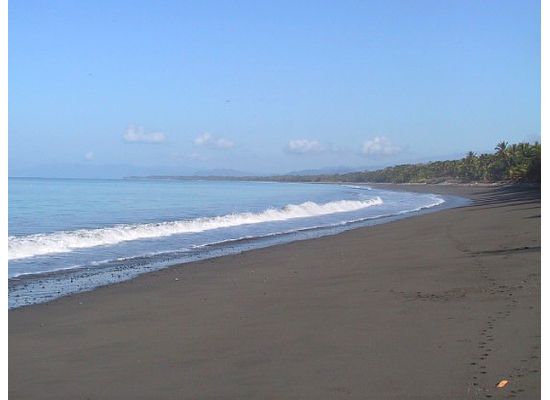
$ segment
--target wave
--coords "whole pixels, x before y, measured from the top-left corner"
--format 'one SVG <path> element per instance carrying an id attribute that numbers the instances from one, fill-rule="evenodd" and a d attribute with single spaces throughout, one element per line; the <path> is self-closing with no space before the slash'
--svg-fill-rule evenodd
<path id="1" fill-rule="evenodd" d="M 402 214 L 420 211 L 424 209 L 428 209 L 442 204 L 446 202 L 444 199 L 438 196 L 433 196 L 432 194 L 431 198 L 435 201 L 434 202 L 427 205 L 420 206 L 416 208 L 412 209 L 399 211 L 397 214 Z"/>
<path id="2" fill-rule="evenodd" d="M 342 185 L 342 186 L 355 189 L 364 190 L 372 190 L 372 187 L 371 187 L 367 185 L 353 185 L 346 184 Z"/>
<path id="3" fill-rule="evenodd" d="M 48 234 L 36 234 L 17 237 L 11 236 L 8 240 L 8 259 L 13 260 L 54 253 L 70 252 L 74 250 L 106 245 L 112 245 L 127 241 L 164 237 L 179 234 L 201 232 L 221 228 L 225 228 L 258 223 L 280 221 L 297 218 L 302 218 L 354 211 L 369 207 L 383 204 L 383 200 L 379 197 L 368 200 L 342 200 L 320 204 L 313 202 L 307 202 L 299 204 L 290 204 L 278 209 L 271 208 L 258 213 L 238 213 L 212 217 L 204 217 L 188 220 L 143 224 L 126 224 L 96 229 L 84 229 L 72 231 L 61 231 Z"/>
<path id="4" fill-rule="evenodd" d="M 201 244 L 191 246 L 192 249 L 202 248 L 249 240 L 264 239 L 271 237 L 280 236 L 314 230 L 335 228 L 336 227 L 345 225 L 349 225 L 371 220 L 375 220 L 385 218 L 411 213 L 417 212 L 425 209 L 429 209 L 445 203 L 444 199 L 434 196 L 434 202 L 412 209 L 403 210 L 392 213 L 381 214 L 367 217 L 350 220 L 346 220 L 339 222 L 326 225 L 317 225 L 293 229 L 284 231 L 280 231 L 259 235 L 249 235 Z M 149 253 L 150 255 L 170 253 L 172 251 L 165 251 L 167 252 Z"/>

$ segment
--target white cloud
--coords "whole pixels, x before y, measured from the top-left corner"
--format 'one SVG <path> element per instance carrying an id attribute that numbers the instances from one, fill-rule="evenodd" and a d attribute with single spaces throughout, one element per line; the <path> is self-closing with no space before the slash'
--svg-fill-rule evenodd
<path id="1" fill-rule="evenodd" d="M 90 152 L 87 152 L 84 156 L 86 160 L 90 161 L 94 159 L 94 155 L 93 151 L 88 151 Z"/>
<path id="2" fill-rule="evenodd" d="M 389 156 L 397 154 L 402 151 L 401 147 L 396 145 L 391 142 L 391 140 L 383 136 L 378 136 L 364 142 L 362 149 L 362 153 L 367 156 Z"/>
<path id="3" fill-rule="evenodd" d="M 218 149 L 229 149 L 234 147 L 234 142 L 228 139 L 215 137 L 209 133 L 204 133 L 195 138 L 194 143 L 195 145 L 200 146 L 208 147 Z"/>
<path id="4" fill-rule="evenodd" d="M 298 154 L 304 154 L 319 153 L 325 150 L 325 146 L 324 146 L 317 140 L 299 139 L 295 139 L 289 141 L 286 149 L 291 153 Z"/>
<path id="5" fill-rule="evenodd" d="M 126 131 L 123 136 L 124 141 L 128 143 L 149 143 L 156 144 L 163 143 L 166 139 L 166 135 L 161 132 L 156 132 L 146 133 L 142 127 L 130 125 Z"/>

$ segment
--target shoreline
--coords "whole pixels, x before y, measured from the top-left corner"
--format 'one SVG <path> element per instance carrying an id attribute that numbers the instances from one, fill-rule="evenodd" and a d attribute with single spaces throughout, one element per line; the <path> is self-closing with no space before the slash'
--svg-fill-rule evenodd
<path id="1" fill-rule="evenodd" d="M 472 200 L 455 195 L 440 193 L 444 200 L 443 204 L 438 204 L 403 213 L 391 214 L 337 224 L 300 229 L 261 236 L 241 238 L 212 243 L 206 246 L 209 250 L 194 255 L 190 253 L 178 260 L 173 260 L 158 264 L 152 263 L 141 266 L 126 267 L 122 266 L 109 266 L 90 269 L 84 266 L 80 267 L 72 267 L 50 271 L 26 273 L 8 278 L 9 310 L 55 301 L 64 297 L 95 290 L 101 287 L 113 285 L 133 279 L 144 274 L 152 273 L 159 270 L 214 258 L 237 254 L 248 251 L 270 247 L 298 241 L 310 240 L 323 237 L 336 235 L 349 230 L 365 228 L 453 208 L 463 206 Z M 405 187 L 405 191 L 431 194 L 431 190 L 409 190 Z M 365 186 L 376 187 L 376 184 L 363 185 L 359 184 L 353 187 Z M 402 190 L 403 188 L 389 187 L 391 191 Z M 330 183 L 334 185 L 351 186 L 348 184 Z M 29 291 L 34 295 L 28 296 Z"/>
<path id="2" fill-rule="evenodd" d="M 247 398 L 474 398 L 504 394 L 527 398 L 540 397 L 540 191 L 510 187 L 474 187 L 426 185 L 406 185 L 405 190 L 472 197 L 474 204 L 314 239 L 303 240 L 166 268 L 139 276 L 131 280 L 64 297 L 50 302 L 9 310 L 9 389 L 11 398 L 78 398 L 82 397 L 151 398 Z M 499 393 L 494 386 L 498 378 L 511 380 L 509 385 Z M 403 189 L 403 185 L 383 185 L 387 188 Z"/>

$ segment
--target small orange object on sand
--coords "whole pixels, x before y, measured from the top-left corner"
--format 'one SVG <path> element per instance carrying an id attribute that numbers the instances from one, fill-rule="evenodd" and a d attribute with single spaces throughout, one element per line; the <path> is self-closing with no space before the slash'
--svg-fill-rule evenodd
<path id="1" fill-rule="evenodd" d="M 506 386 L 509 382 L 508 380 L 502 380 L 495 386 L 498 388 L 502 388 Z"/>

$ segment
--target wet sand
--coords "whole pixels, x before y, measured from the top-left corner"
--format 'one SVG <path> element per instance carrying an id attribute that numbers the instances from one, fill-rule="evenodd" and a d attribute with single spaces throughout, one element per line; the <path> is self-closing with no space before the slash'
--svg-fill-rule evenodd
<path id="1" fill-rule="evenodd" d="M 540 190 L 524 188 L 410 185 L 406 186 L 380 185 L 385 188 L 462 195 L 476 201 L 471 206 L 448 210 L 322 238 L 276 246 L 170 268 L 108 287 L 9 312 L 9 393 L 11 399 L 386 399 L 431 399 L 540 398 Z M 510 382 L 502 390 L 494 386 L 503 378 Z"/>

